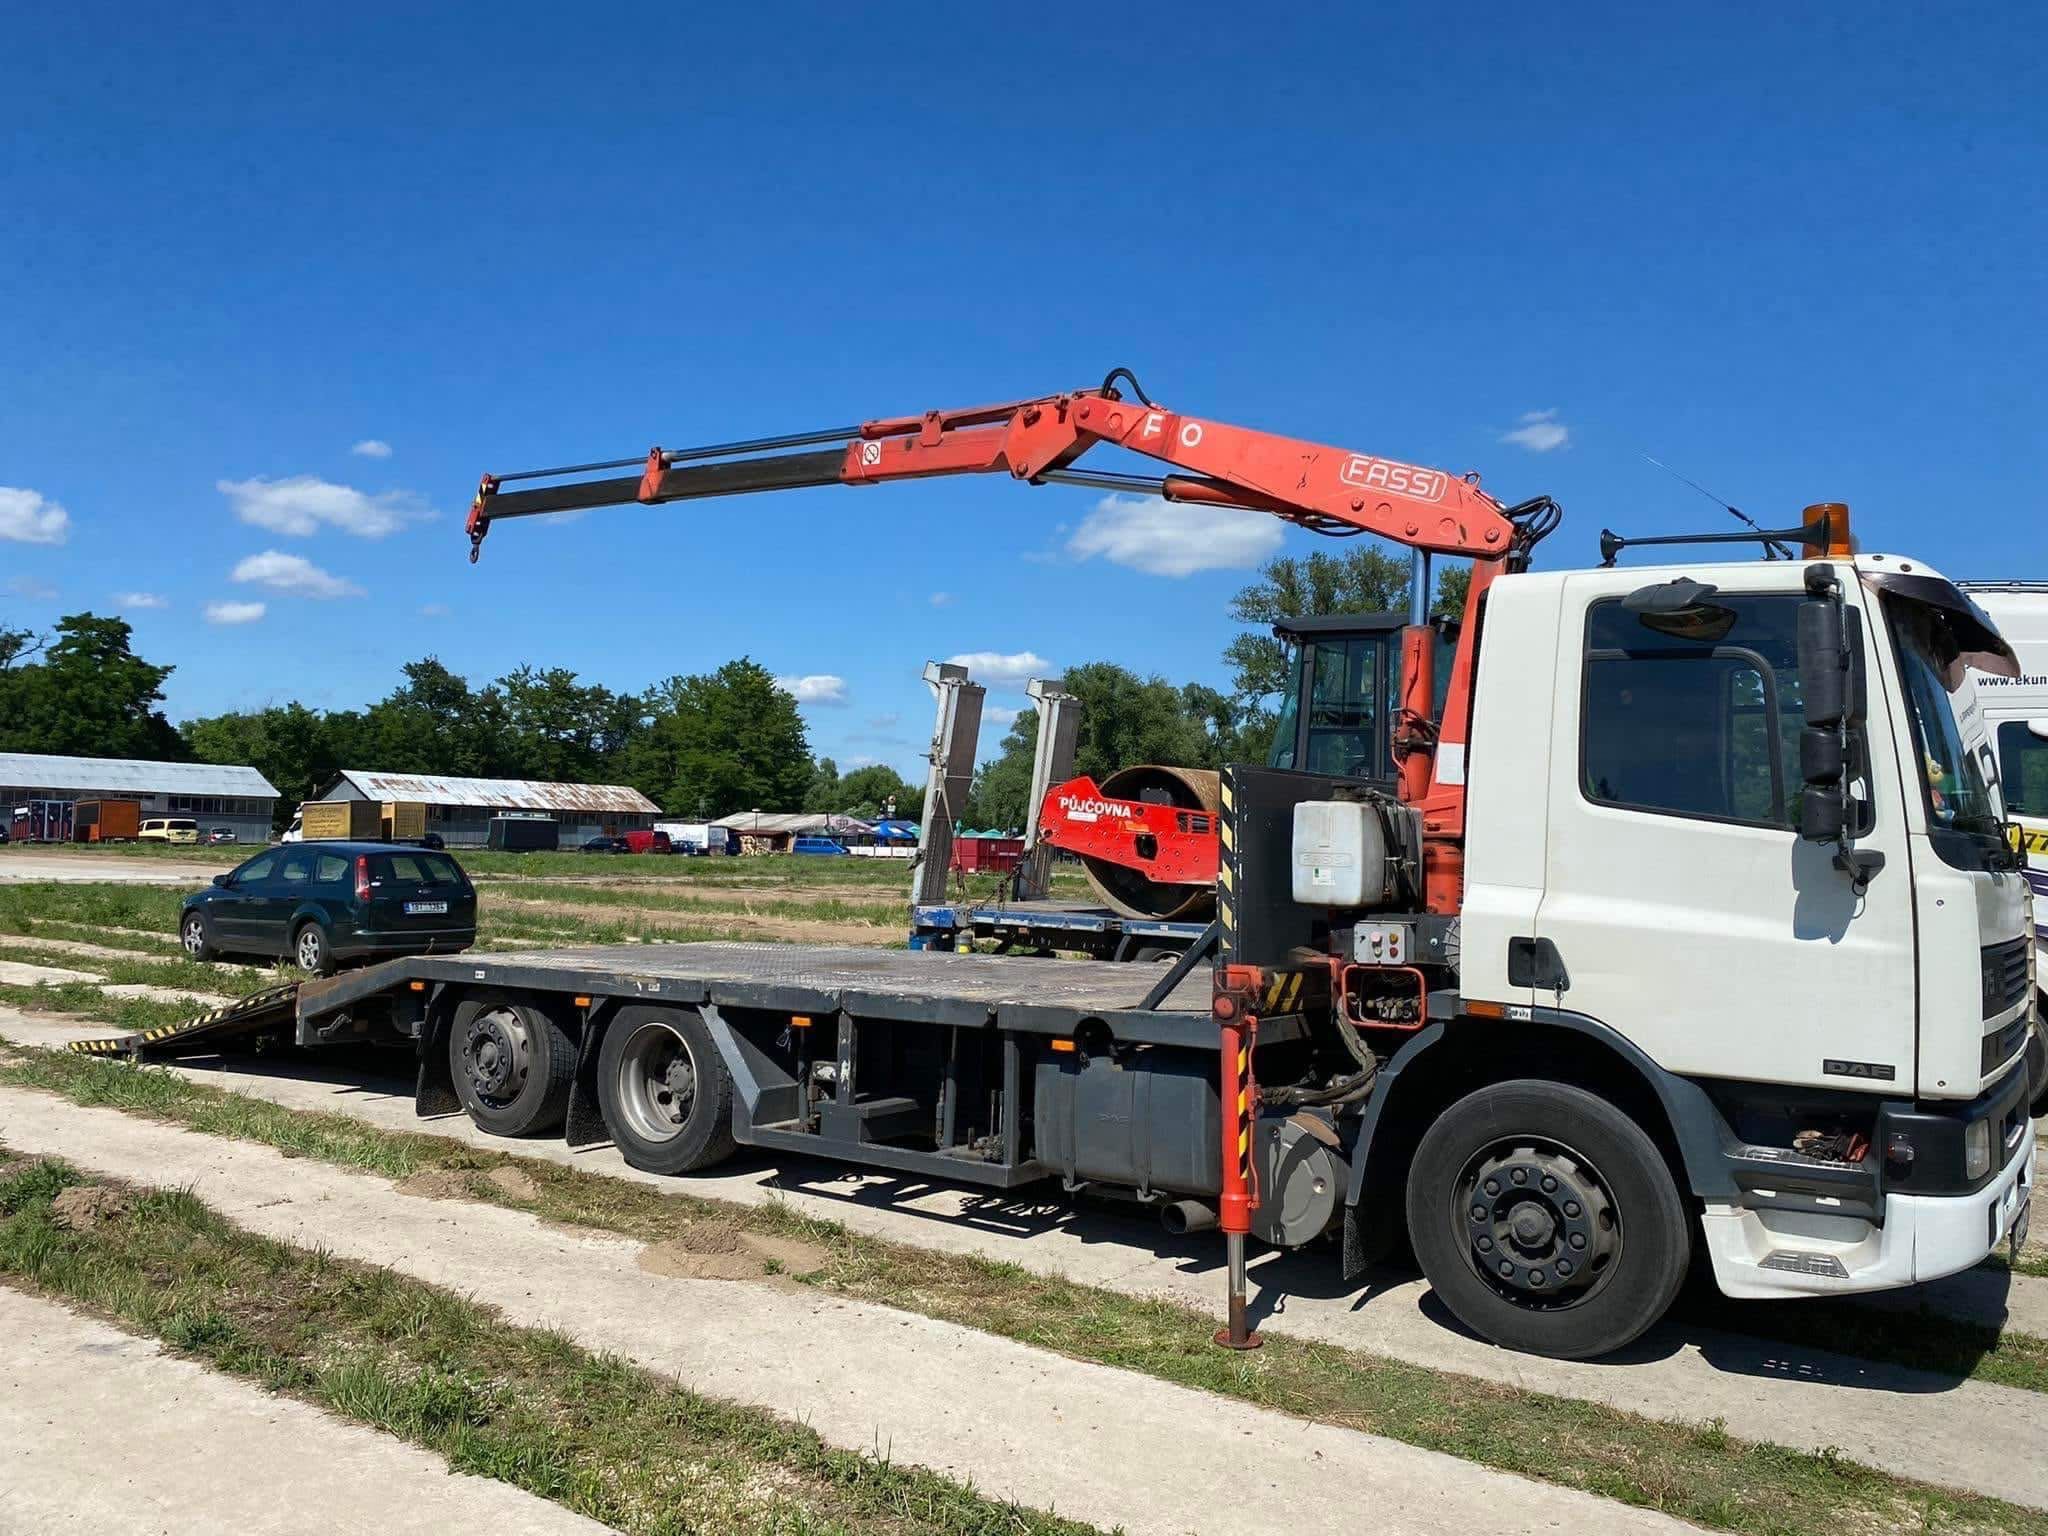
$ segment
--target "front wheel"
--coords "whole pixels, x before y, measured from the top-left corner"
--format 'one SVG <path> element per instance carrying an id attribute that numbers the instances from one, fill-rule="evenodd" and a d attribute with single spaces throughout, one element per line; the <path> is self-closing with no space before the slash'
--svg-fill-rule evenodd
<path id="1" fill-rule="evenodd" d="M 1690 1220 L 1668 1168 L 1650 1136 L 1611 1103 L 1582 1089 L 1546 1080 L 1518 1080 L 1482 1088 L 1454 1104 L 1433 1123 L 1417 1147 L 1407 1190 L 1408 1227 L 1415 1253 L 1433 1288 L 1462 1323 L 1503 1347 L 1559 1358 L 1589 1359 L 1626 1347 L 1664 1315 L 1686 1275 L 1690 1249 Z"/>
<path id="2" fill-rule="evenodd" d="M 736 1145 L 732 1130 L 732 1079 L 706 1026 L 696 1012 L 635 1006 L 622 1009 L 607 1030 L 599 1056 L 597 1089 L 602 1115 L 618 1150 L 630 1166 L 654 1173 L 679 1174 L 706 1168 L 730 1156 Z"/>

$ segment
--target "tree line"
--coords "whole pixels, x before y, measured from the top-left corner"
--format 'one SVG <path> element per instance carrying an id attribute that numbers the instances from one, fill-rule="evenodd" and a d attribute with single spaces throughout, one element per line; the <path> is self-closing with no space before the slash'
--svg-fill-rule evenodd
<path id="1" fill-rule="evenodd" d="M 279 821 L 343 769 L 629 785 L 674 815 L 705 819 L 748 809 L 921 816 L 923 791 L 885 764 L 841 774 L 833 759 L 814 757 L 799 706 L 762 665 L 744 656 L 707 673 L 671 677 L 643 692 L 619 692 L 562 668 L 522 666 L 478 688 L 431 656 L 408 664 L 390 694 L 361 710 L 318 711 L 296 702 L 170 723 L 162 711 L 162 685 L 174 669 L 134 655 L 131 627 L 121 618 L 84 613 L 64 617 L 47 636 L 0 624 L 0 751 L 250 764 L 279 789 Z M 1120 767 L 1147 762 L 1196 768 L 1264 759 L 1287 678 L 1288 658 L 1269 626 L 1280 618 L 1343 612 L 1400 611 L 1407 602 L 1408 563 L 1363 542 L 1341 553 L 1277 558 L 1232 600 L 1230 616 L 1249 627 L 1225 648 L 1229 690 L 1138 674 L 1110 660 L 1069 665 L 1062 685 L 1082 701 L 1075 770 L 1100 778 Z M 1025 820 L 1038 717 L 1029 709 L 1019 715 L 978 773 L 964 819 L 978 827 L 1019 828 Z M 1462 612 L 1467 572 L 1446 569 L 1434 595 L 1437 612 Z"/>

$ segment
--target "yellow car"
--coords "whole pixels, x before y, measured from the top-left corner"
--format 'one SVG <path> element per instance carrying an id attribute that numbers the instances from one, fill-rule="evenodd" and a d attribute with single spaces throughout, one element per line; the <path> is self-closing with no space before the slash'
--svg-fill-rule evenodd
<path id="1" fill-rule="evenodd" d="M 151 841 L 169 844 L 196 844 L 199 840 L 199 829 L 196 819 L 184 817 L 155 817 L 142 820 L 137 836 L 138 841 Z"/>

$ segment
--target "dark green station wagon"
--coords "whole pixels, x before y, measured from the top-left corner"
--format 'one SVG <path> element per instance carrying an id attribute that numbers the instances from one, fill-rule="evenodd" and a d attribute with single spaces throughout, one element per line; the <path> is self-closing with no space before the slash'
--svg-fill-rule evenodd
<path id="1" fill-rule="evenodd" d="M 475 942 L 476 892 L 465 873 L 449 854 L 406 845 L 317 841 L 282 846 L 257 855 L 183 901 L 179 923 L 180 941 L 187 954 L 201 960 L 225 954 L 286 958 L 315 975 L 331 974 L 341 963 L 467 949 Z"/>

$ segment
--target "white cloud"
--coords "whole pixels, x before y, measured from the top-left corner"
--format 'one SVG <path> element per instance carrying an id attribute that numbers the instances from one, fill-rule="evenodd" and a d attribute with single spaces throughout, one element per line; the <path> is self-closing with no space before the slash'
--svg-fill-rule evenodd
<path id="1" fill-rule="evenodd" d="M 239 583 L 254 583 L 276 592 L 318 599 L 364 596 L 363 589 L 314 565 L 303 557 L 272 550 L 247 557 L 235 566 L 231 579 Z"/>
<path id="2" fill-rule="evenodd" d="M 951 664 L 966 667 L 973 679 L 985 683 L 1018 683 L 1037 677 L 1053 675 L 1053 664 L 1029 649 L 1018 653 L 1001 653 L 990 651 L 957 654 L 947 659 Z"/>
<path id="3" fill-rule="evenodd" d="M 419 606 L 418 615 L 425 618 L 438 618 L 445 617 L 449 614 L 450 610 L 447 604 L 438 602 L 430 602 Z"/>
<path id="4" fill-rule="evenodd" d="M 983 711 L 983 723 L 1007 728 L 1015 722 L 1023 711 L 1019 708 L 985 703 Z"/>
<path id="5" fill-rule="evenodd" d="M 24 576 L 9 580 L 7 590 L 11 595 L 32 601 L 48 601 L 58 597 L 58 589 L 36 578 Z"/>
<path id="6" fill-rule="evenodd" d="M 777 687 L 791 694 L 799 703 L 837 706 L 847 703 L 845 679 L 836 675 L 824 674 L 776 677 L 775 682 Z"/>
<path id="7" fill-rule="evenodd" d="M 34 491 L 24 488 L 0 486 L 0 540 L 36 544 L 57 545 L 65 542 L 69 527 L 69 515 L 65 508 Z"/>
<path id="8" fill-rule="evenodd" d="M 275 480 L 258 477 L 243 481 L 217 480 L 217 489 L 228 498 L 238 518 L 247 523 L 293 536 L 311 536 L 323 523 L 360 537 L 382 538 L 413 522 L 432 515 L 422 499 L 411 491 L 397 490 L 374 494 L 304 475 Z"/>
<path id="9" fill-rule="evenodd" d="M 868 717 L 866 723 L 870 728 L 880 731 L 893 730 L 900 723 L 900 714 L 893 712 Z"/>
<path id="10" fill-rule="evenodd" d="M 204 612 L 207 622 L 217 625 L 240 625 L 254 622 L 263 618 L 266 612 L 266 605 L 262 602 L 216 601 L 206 605 Z"/>
<path id="11" fill-rule="evenodd" d="M 381 460 L 390 458 L 393 451 L 390 444 L 382 440 L 372 438 L 357 442 L 350 450 L 353 455 L 374 459 Z"/>
<path id="12" fill-rule="evenodd" d="M 1103 497 L 1068 538 L 1066 550 L 1080 560 L 1100 555 L 1118 564 L 1151 574 L 1179 578 L 1201 570 L 1253 568 L 1276 553 L 1283 543 L 1283 524 L 1266 513 L 1192 504 L 1172 505 L 1157 497 L 1135 498 L 1113 494 Z"/>
<path id="13" fill-rule="evenodd" d="M 1500 442 L 1516 445 L 1536 453 L 1546 453 L 1567 445 L 1570 438 L 1569 427 L 1558 420 L 1559 412 L 1555 409 L 1525 412 L 1518 419 L 1519 426 L 1501 435 Z"/>
<path id="14" fill-rule="evenodd" d="M 849 768 L 857 769 L 880 764 L 883 760 L 873 756 L 863 754 L 853 756 L 846 759 L 846 763 Z"/>
<path id="15" fill-rule="evenodd" d="M 125 610 L 152 610 L 169 608 L 168 598 L 149 592 L 139 591 L 120 594 L 115 598 L 116 605 Z"/>
<path id="16" fill-rule="evenodd" d="M 954 604 L 955 598 L 953 594 L 943 591 L 938 591 L 931 594 L 929 600 L 932 607 L 945 607 Z"/>

